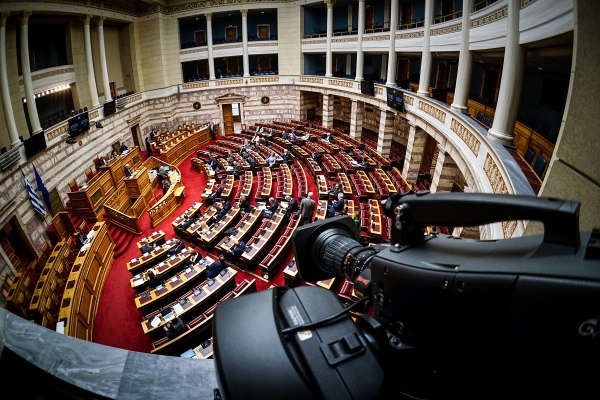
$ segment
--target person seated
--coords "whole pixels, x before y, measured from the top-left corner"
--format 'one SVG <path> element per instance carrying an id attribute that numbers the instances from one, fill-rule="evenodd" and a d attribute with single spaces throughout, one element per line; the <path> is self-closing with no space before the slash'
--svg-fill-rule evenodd
<path id="1" fill-rule="evenodd" d="M 104 156 L 99 156 L 98 162 L 99 166 L 105 166 L 109 163 L 108 162 Z"/>
<path id="2" fill-rule="evenodd" d="M 175 255 L 181 252 L 185 247 L 185 246 L 184 242 L 177 238 L 173 238 L 175 239 L 171 239 L 176 243 L 167 251 L 167 256 L 170 256 Z"/>
<path id="3" fill-rule="evenodd" d="M 164 283 L 164 279 L 163 277 L 160 273 L 156 273 L 151 269 L 147 271 L 146 278 L 147 276 L 146 284 L 148 289 L 153 289 L 159 285 Z"/>
<path id="4" fill-rule="evenodd" d="M 328 193 L 332 200 L 336 200 L 338 197 L 339 193 L 343 193 L 343 191 L 342 186 L 340 182 L 337 182 L 333 187 Z"/>
<path id="5" fill-rule="evenodd" d="M 331 204 L 327 206 L 327 215 L 330 217 L 334 217 L 337 211 L 337 213 L 342 212 L 346 204 L 343 193 L 339 193 L 338 195 L 338 199 Z"/>
<path id="6" fill-rule="evenodd" d="M 83 233 L 82 232 L 78 232 L 76 238 L 76 246 L 78 250 L 82 250 L 81 249 L 85 244 L 86 239 Z"/>
<path id="7" fill-rule="evenodd" d="M 265 160 L 270 168 L 271 167 L 276 164 L 276 160 L 277 161 L 275 156 L 272 152 Z"/>
<path id="8" fill-rule="evenodd" d="M 220 199 L 221 195 L 223 191 L 223 186 L 220 184 L 218 184 L 215 191 L 210 194 L 207 199 L 207 203 L 210 204 L 212 204 L 216 199 Z"/>
<path id="9" fill-rule="evenodd" d="M 209 265 L 206 270 L 206 274 L 207 278 L 212 279 L 219 275 L 219 273 L 223 270 L 228 267 L 228 263 L 225 261 L 225 257 L 222 253 L 219 257 L 218 261 L 216 261 Z"/>
<path id="10" fill-rule="evenodd" d="M 180 317 L 176 316 L 175 312 L 173 312 L 175 316 L 174 319 L 167 322 L 164 327 L 165 333 L 168 339 L 171 340 L 177 337 L 186 331 L 186 325 Z"/>
<path id="11" fill-rule="evenodd" d="M 152 245 L 148 243 L 148 239 L 147 238 L 143 238 L 142 241 L 143 245 L 139 248 L 143 256 L 143 254 L 148 254 L 154 250 L 155 250 L 156 246 L 156 242 Z"/>
<path id="12" fill-rule="evenodd" d="M 289 139 L 288 138 L 288 133 L 284 131 L 283 132 L 281 138 L 285 140 Z"/>
<path id="13" fill-rule="evenodd" d="M 292 132 L 291 131 L 288 137 L 288 140 L 293 144 L 297 144 L 297 140 L 296 135 Z"/>
<path id="14" fill-rule="evenodd" d="M 120 148 L 119 151 L 122 154 L 126 153 L 128 150 L 128 148 L 125 143 L 123 143 Z"/>
<path id="15" fill-rule="evenodd" d="M 232 259 L 234 260 L 242 256 L 246 248 L 246 246 L 244 242 L 237 239 L 234 239 L 234 246 L 230 251 L 229 253 Z"/>
<path id="16" fill-rule="evenodd" d="M 326 134 L 325 141 L 326 141 L 330 143 L 334 143 L 334 141 L 333 134 L 329 132 L 329 133 Z"/>
<path id="17" fill-rule="evenodd" d="M 217 159 L 215 158 L 217 157 L 212 157 L 209 161 L 208 165 L 210 166 L 215 173 L 218 173 L 219 171 L 219 164 Z"/>
<path id="18" fill-rule="evenodd" d="M 316 152 L 314 154 L 313 152 L 312 158 L 321 168 L 322 166 L 322 155 L 320 153 Z"/>
<path id="19" fill-rule="evenodd" d="M 270 127 L 267 133 L 268 133 L 269 136 L 274 136 L 274 132 L 275 133 L 273 128 L 271 127 Z"/>
<path id="20" fill-rule="evenodd" d="M 231 151 L 230 150 L 227 156 L 227 160 L 226 158 L 228 164 L 232 166 L 234 163 L 234 159 L 233 155 Z"/>
<path id="21" fill-rule="evenodd" d="M 309 141 L 310 139 L 310 133 L 308 132 L 306 132 L 306 134 L 302 136 L 301 135 L 301 139 L 305 141 Z"/>
<path id="22" fill-rule="evenodd" d="M 246 213 L 250 211 L 250 206 L 246 196 L 242 195 L 239 200 L 239 206 L 241 210 L 242 213 Z"/>
<path id="23" fill-rule="evenodd" d="M 254 170 L 256 169 L 256 163 L 257 165 L 255 158 L 250 155 L 248 155 L 247 161 L 251 169 Z"/>
<path id="24" fill-rule="evenodd" d="M 194 250 L 192 249 L 190 252 L 191 255 L 184 262 L 184 268 L 195 264 L 199 262 L 203 259 L 202 255 L 201 255 Z"/>
<path id="25" fill-rule="evenodd" d="M 187 215 L 185 215 L 183 220 L 175 230 L 177 236 L 181 237 L 182 236 L 184 231 L 196 222 L 198 221 L 198 217 L 191 217 Z"/>
<path id="26" fill-rule="evenodd" d="M 214 216 L 215 220 L 219 221 L 224 218 L 227 213 L 231 207 L 229 201 L 226 202 L 222 204 L 217 204 L 217 212 Z"/>
<path id="27" fill-rule="evenodd" d="M 267 138 L 266 137 L 262 139 L 261 140 L 260 144 L 266 147 L 271 147 L 269 142 Z"/>
<path id="28" fill-rule="evenodd" d="M 234 175 L 234 178 L 239 178 L 242 168 L 241 164 L 238 161 L 234 161 L 233 166 L 232 174 Z"/>
<path id="29" fill-rule="evenodd" d="M 254 145 L 258 144 L 259 143 L 261 138 L 260 137 L 257 132 L 257 134 L 255 134 L 251 141 Z"/>
<path id="30" fill-rule="evenodd" d="M 124 169 L 124 173 L 127 178 L 131 177 L 133 174 L 132 170 L 130 168 L 130 164 L 126 163 Z"/>
<path id="31" fill-rule="evenodd" d="M 291 158 L 291 153 L 287 148 L 282 155 L 283 163 L 289 163 Z"/>
<path id="32" fill-rule="evenodd" d="M 273 215 L 277 210 L 279 206 L 279 203 L 272 197 L 271 196 L 268 200 L 268 204 L 266 209 L 263 212 L 263 216 L 269 218 L 273 216 Z"/>
<path id="33" fill-rule="evenodd" d="M 299 205 L 297 200 L 289 195 L 285 195 L 285 200 L 288 204 L 286 211 L 286 215 L 289 216 L 291 215 L 299 209 Z"/>

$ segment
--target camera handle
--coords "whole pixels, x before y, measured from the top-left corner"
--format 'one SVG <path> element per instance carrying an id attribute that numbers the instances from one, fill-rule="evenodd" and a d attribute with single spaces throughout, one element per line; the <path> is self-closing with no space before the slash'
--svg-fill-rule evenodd
<path id="1" fill-rule="evenodd" d="M 541 221 L 544 225 L 543 243 L 561 245 L 571 247 L 576 251 L 580 243 L 579 220 L 580 203 L 575 201 L 522 195 L 514 195 L 479 193 L 432 193 L 424 191 L 390 197 L 383 205 L 385 214 L 395 221 L 395 226 L 402 234 L 404 241 L 403 245 L 413 245 L 424 241 L 423 229 L 429 226 L 475 226 L 510 220 L 532 220 Z"/>

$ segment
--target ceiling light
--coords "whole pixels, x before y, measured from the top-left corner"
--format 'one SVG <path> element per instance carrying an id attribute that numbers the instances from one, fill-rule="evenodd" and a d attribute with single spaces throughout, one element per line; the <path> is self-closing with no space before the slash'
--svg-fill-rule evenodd
<path id="1" fill-rule="evenodd" d="M 544 69 L 541 67 L 537 67 L 538 70 L 542 71 Z"/>

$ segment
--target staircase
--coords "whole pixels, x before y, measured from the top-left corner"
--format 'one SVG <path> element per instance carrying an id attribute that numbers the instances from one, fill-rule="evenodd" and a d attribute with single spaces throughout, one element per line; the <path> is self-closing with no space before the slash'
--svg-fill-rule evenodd
<path id="1" fill-rule="evenodd" d="M 119 227 L 109 222 L 105 217 L 103 220 L 106 224 L 109 232 L 115 244 L 114 253 L 113 258 L 117 258 L 124 254 L 134 240 L 135 234 Z M 78 227 L 84 219 L 79 214 L 75 213 L 70 201 L 65 205 L 65 210 L 69 215 L 75 227 Z M 90 221 L 85 221 L 90 229 L 93 227 L 94 223 Z"/>

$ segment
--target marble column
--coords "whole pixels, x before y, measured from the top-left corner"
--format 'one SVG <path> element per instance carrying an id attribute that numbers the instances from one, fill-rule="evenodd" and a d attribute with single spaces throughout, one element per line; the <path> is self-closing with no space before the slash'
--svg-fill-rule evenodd
<path id="1" fill-rule="evenodd" d="M 437 192 L 451 192 L 453 188 L 454 182 L 459 173 L 458 167 L 456 163 L 448 153 L 444 150 L 442 146 L 438 146 L 439 150 L 434 173 L 432 177 L 432 182 L 429 190 L 434 193 Z"/>
<path id="2" fill-rule="evenodd" d="M 432 61 L 432 57 L 430 49 L 430 39 L 431 25 L 433 20 L 434 8 L 434 0 L 426 0 L 424 22 L 424 30 L 423 45 L 421 65 L 418 94 L 428 97 L 429 95 L 430 77 Z"/>
<path id="3" fill-rule="evenodd" d="M 97 91 L 93 62 L 91 45 L 90 28 L 90 22 L 92 15 L 88 14 L 83 17 L 84 27 L 84 38 L 86 61 L 86 65 L 88 77 L 88 83 L 90 94 L 90 99 L 93 107 L 99 106 L 99 101 Z"/>
<path id="4" fill-rule="evenodd" d="M 398 23 L 398 16 L 399 0 L 391 0 L 390 30 L 389 32 L 390 36 L 389 48 L 388 55 L 388 59 L 387 78 L 386 85 L 392 87 L 396 85 L 396 67 L 397 57 L 395 51 L 395 34 L 397 29 Z"/>
<path id="5" fill-rule="evenodd" d="M 31 135 L 34 135 L 42 131 L 42 130 L 39 120 L 33 87 L 30 66 L 29 52 L 28 35 L 28 19 L 31 14 L 31 11 L 23 11 L 20 22 L 21 24 L 21 35 L 20 39 L 22 74 L 23 72 L 23 81 L 26 100 L 26 104 L 32 131 Z"/>
<path id="6" fill-rule="evenodd" d="M 96 21 L 98 29 L 99 47 L 100 61 L 101 67 L 102 79 L 104 90 L 105 103 L 112 101 L 112 96 L 111 96 L 109 80 L 107 68 L 105 47 L 103 27 L 103 23 L 106 17 L 97 17 Z"/>
<path id="7" fill-rule="evenodd" d="M 2 100 L 2 104 L 10 141 L 13 148 L 19 146 L 21 142 L 20 141 L 15 121 L 9 89 L 6 58 L 6 26 L 7 20 L 10 14 L 7 12 L 0 13 L 0 93 Z"/>
<path id="8" fill-rule="evenodd" d="M 463 11 L 461 31 L 461 43 L 457 75 L 456 86 L 453 102 L 451 108 L 459 112 L 466 113 L 468 112 L 467 104 L 470 85 L 473 57 L 472 53 L 469 49 L 470 33 L 470 16 L 472 5 L 472 0 L 463 0 Z"/>
<path id="9" fill-rule="evenodd" d="M 247 19 L 248 11 L 249 10 L 245 9 L 240 10 L 242 17 L 242 28 L 243 50 L 243 77 L 250 77 L 249 68 L 248 44 L 248 36 Z"/>
<path id="10" fill-rule="evenodd" d="M 322 123 L 322 127 L 333 128 L 334 103 L 333 95 L 328 95 L 324 94 L 323 97 Z"/>
<path id="11" fill-rule="evenodd" d="M 209 74 L 209 79 L 214 81 L 215 77 L 215 72 L 214 63 L 213 50 L 212 27 L 212 13 L 206 13 L 205 15 L 206 19 L 207 41 L 208 60 Z"/>
<path id="12" fill-rule="evenodd" d="M 410 129 L 402 175 L 403 175 L 409 184 L 414 185 L 420 172 L 422 161 L 427 139 L 427 133 L 419 128 L 412 125 L 411 124 Z"/>
<path id="13" fill-rule="evenodd" d="M 503 66 L 496 110 L 492 126 L 488 131 L 490 139 L 499 142 L 504 145 L 512 145 L 514 141 L 514 127 L 519 106 L 525 70 L 526 49 L 520 46 L 519 41 L 519 22 L 520 0 L 508 0 L 508 7 L 506 43 Z"/>
<path id="14" fill-rule="evenodd" d="M 326 72 L 325 77 L 332 77 L 332 55 L 331 44 L 333 33 L 333 8 L 335 4 L 335 0 L 325 0 L 325 4 L 327 5 L 327 28 L 326 51 Z"/>
<path id="15" fill-rule="evenodd" d="M 391 152 L 392 136 L 393 132 L 394 124 L 395 113 L 387 111 L 383 108 L 380 113 L 380 121 L 378 138 L 377 147 L 377 152 L 384 157 L 388 158 Z"/>
<path id="16" fill-rule="evenodd" d="M 359 81 L 363 80 L 364 66 L 364 55 L 362 46 L 365 23 L 365 0 L 359 0 L 358 21 L 357 44 L 357 48 L 356 71 L 355 80 Z"/>
<path id="17" fill-rule="evenodd" d="M 362 133 L 362 128 L 364 113 L 364 102 L 353 100 L 351 106 L 351 110 L 350 133 L 349 131 L 350 136 L 358 140 L 360 140 Z"/>

